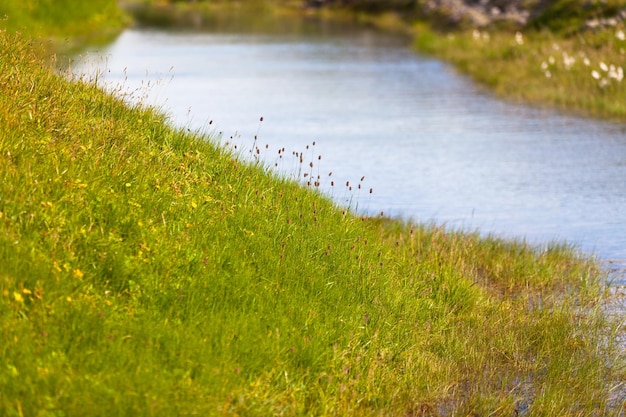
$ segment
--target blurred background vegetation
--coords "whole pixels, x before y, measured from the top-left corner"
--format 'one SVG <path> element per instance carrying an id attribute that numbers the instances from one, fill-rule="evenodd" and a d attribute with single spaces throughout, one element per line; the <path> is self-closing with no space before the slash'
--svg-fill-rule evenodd
<path id="1" fill-rule="evenodd" d="M 0 5 L 0 29 L 5 29 L 10 32 L 16 31 L 31 36 L 61 39 L 71 38 L 74 44 L 83 41 L 91 42 L 108 38 L 130 23 L 129 17 L 120 9 L 116 0 L 91 0 L 87 1 L 65 0 L 1 0 Z"/>

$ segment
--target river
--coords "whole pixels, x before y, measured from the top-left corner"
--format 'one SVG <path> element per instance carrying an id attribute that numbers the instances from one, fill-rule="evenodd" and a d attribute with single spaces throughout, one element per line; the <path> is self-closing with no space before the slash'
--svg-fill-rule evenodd
<path id="1" fill-rule="evenodd" d="M 314 169 L 304 171 L 320 177 L 321 188 L 339 203 L 373 216 L 378 213 L 505 237 L 518 238 L 539 245 L 564 240 L 618 268 L 626 268 L 626 126 L 570 116 L 554 111 L 500 101 L 443 62 L 411 51 L 407 39 L 364 28 L 347 28 L 320 22 L 308 22 L 304 25 L 272 26 L 272 30 L 248 30 L 242 27 L 209 28 L 199 31 L 172 31 L 136 28 L 125 31 L 114 42 L 75 59 L 73 72 L 96 74 L 110 88 L 121 83 L 132 97 L 164 109 L 175 125 L 213 134 L 215 138 L 252 149 L 256 135 L 262 159 L 286 175 L 298 175 L 299 169 L 291 151 L 303 152 L 306 160 L 314 163 Z M 284 148 L 287 156 L 280 159 L 277 150 Z"/>

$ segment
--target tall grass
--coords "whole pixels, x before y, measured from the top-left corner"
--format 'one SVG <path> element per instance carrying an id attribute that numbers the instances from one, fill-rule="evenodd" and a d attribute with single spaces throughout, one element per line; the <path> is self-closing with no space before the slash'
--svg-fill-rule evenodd
<path id="1" fill-rule="evenodd" d="M 381 218 L 363 218 L 335 205 L 312 188 L 275 175 L 261 163 L 246 162 L 208 138 L 170 128 L 165 117 L 151 109 L 129 105 L 99 90 L 89 79 L 70 82 L 48 69 L 22 37 L 4 32 L 0 34 L 0 234 L 0 409 L 5 416 L 40 415 L 90 416 L 131 415 L 534 415 L 623 415 L 624 360 L 613 340 L 618 328 L 602 314 L 602 275 L 594 263 L 563 244 L 537 249 L 520 242 L 510 242 Z"/>

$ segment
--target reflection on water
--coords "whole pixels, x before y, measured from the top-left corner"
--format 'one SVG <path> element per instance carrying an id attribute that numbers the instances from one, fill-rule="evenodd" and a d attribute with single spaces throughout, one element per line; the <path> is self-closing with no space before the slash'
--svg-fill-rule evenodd
<path id="1" fill-rule="evenodd" d="M 225 138 L 233 135 L 250 144 L 257 132 L 269 164 L 277 160 L 276 150 L 285 147 L 288 155 L 315 141 L 308 157 L 322 156 L 320 172 L 323 187 L 340 203 L 351 197 L 343 188 L 330 187 L 329 170 L 337 184 L 356 183 L 364 175 L 363 189 L 374 188 L 374 194 L 353 189 L 352 206 L 372 214 L 384 213 L 506 236 L 522 237 L 538 243 L 565 239 L 608 260 L 626 264 L 626 127 L 560 115 L 555 112 L 497 101 L 441 62 L 416 54 L 406 47 L 405 41 L 364 30 L 335 30 L 326 26 L 314 31 L 311 23 L 280 34 L 247 33 L 232 29 L 225 32 L 177 32 L 129 30 L 101 52 L 108 82 L 124 81 L 130 90 L 161 79 L 162 84 L 149 90 L 151 99 L 169 112 L 175 124 L 206 130 L 210 119 Z M 91 64 L 74 64 L 74 72 L 86 71 Z M 294 165 L 284 164 L 286 171 L 296 172 Z"/>

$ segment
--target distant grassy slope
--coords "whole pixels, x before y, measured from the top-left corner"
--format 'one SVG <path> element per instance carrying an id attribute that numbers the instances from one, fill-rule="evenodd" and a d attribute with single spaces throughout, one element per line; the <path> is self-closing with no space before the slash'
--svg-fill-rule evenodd
<path id="1" fill-rule="evenodd" d="M 593 1 L 577 0 L 552 0 L 539 2 L 516 2 L 523 11 L 525 6 L 529 17 L 524 25 L 494 19 L 493 24 L 478 29 L 467 24 L 451 25 L 447 14 L 423 15 L 416 21 L 410 20 L 418 49 L 447 60 L 500 96 L 541 106 L 550 106 L 586 116 L 600 117 L 620 122 L 626 121 L 626 81 L 623 74 L 626 69 L 626 0 Z"/>
<path id="2" fill-rule="evenodd" d="M 117 0 L 1 0 L 0 5 L 0 29 L 5 29 L 11 32 L 18 31 L 30 36 L 37 36 L 51 39 L 56 42 L 55 48 L 63 47 L 68 48 L 74 44 L 83 41 L 93 41 L 106 38 L 118 32 L 128 21 L 117 5 Z"/>
<path id="3" fill-rule="evenodd" d="M 0 414 L 8 416 L 314 415 L 593 415 L 618 415 L 622 390 L 612 389 L 625 381 L 609 324 L 601 314 L 599 277 L 595 266 L 561 245 L 541 250 L 517 243 L 453 233 L 438 227 L 414 226 L 383 219 L 365 219 L 347 213 L 310 189 L 270 175 L 262 166 L 244 163 L 206 139 L 170 128 L 162 116 L 149 109 L 131 108 L 87 82 L 71 82 L 48 70 L 21 36 L 1 32 L 0 37 L 0 359 Z M 314 154 L 301 164 L 319 163 Z"/>
<path id="4" fill-rule="evenodd" d="M 443 58 L 455 64 L 459 69 L 504 98 L 527 102 L 540 106 L 551 106 L 581 115 L 603 118 L 623 123 L 626 119 L 626 81 L 624 75 L 626 56 L 626 31 L 623 27 L 584 32 L 571 37 L 562 37 L 546 31 L 525 31 L 518 34 L 506 32 L 483 30 L 457 32 L 450 36 L 445 36 L 425 26 L 416 26 L 416 43 L 421 50 Z"/>

